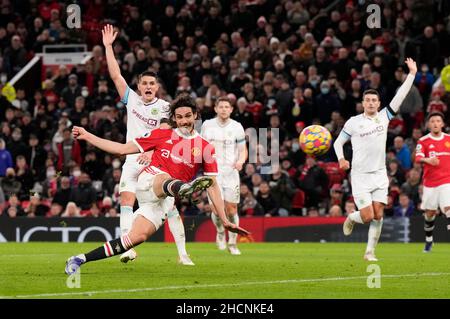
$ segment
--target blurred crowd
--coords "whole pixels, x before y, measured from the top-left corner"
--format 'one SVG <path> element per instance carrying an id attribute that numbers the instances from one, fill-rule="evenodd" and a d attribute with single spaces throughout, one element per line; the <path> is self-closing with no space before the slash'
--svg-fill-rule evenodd
<path id="1" fill-rule="evenodd" d="M 236 108 L 232 116 L 250 132 L 254 128 L 278 129 L 278 139 L 268 138 L 268 142 L 249 146 L 257 153 L 241 172 L 241 191 L 240 215 L 245 216 L 343 216 L 355 209 L 347 173 L 339 169 L 333 150 L 318 158 L 307 157 L 300 149 L 297 138 L 304 127 L 315 123 L 327 127 L 335 139 L 349 117 L 362 112 L 362 91 L 371 88 L 380 92 L 383 107 L 387 105 L 406 76 L 405 57 L 413 57 L 420 67 L 414 85 L 397 115 L 390 123 L 387 150 L 387 164 L 390 180 L 389 204 L 386 209 L 386 216 L 409 216 L 417 214 L 421 196 L 421 166 L 413 163 L 416 141 L 427 132 L 424 119 L 429 111 L 442 111 L 449 121 L 450 86 L 446 83 L 435 85 L 450 56 L 450 4 L 445 1 L 421 0 L 370 1 L 381 6 L 381 28 L 368 29 L 365 1 L 340 1 L 336 6 L 326 9 L 331 1 L 319 0 L 201 0 L 171 1 L 151 0 L 141 1 L 95 0 L 72 1 L 80 5 L 82 14 L 82 30 L 66 28 L 66 3 L 50 0 L 42 1 L 0 0 L 0 88 L 48 44 L 86 43 L 93 56 L 86 64 L 47 69 L 40 88 L 33 91 L 18 88 L 13 102 L 0 96 L 0 217 L 32 216 L 118 216 L 118 187 L 124 158 L 109 155 L 71 137 L 71 126 L 79 125 L 102 137 L 125 143 L 126 129 L 126 112 L 109 77 L 101 37 L 101 28 L 106 23 L 112 23 L 120 34 L 113 46 L 122 74 L 131 87 L 135 87 L 137 75 L 146 70 L 157 71 L 161 82 L 159 97 L 169 101 L 182 91 L 195 96 L 203 121 L 214 116 L 213 103 L 219 96 L 228 95 Z M 186 216 L 212 212 L 204 193 L 198 204 L 180 203 L 180 208 Z M 267 161 L 265 154 L 279 157 L 279 165 Z M 345 148 L 346 157 L 351 159 L 351 148 L 348 143 Z"/>

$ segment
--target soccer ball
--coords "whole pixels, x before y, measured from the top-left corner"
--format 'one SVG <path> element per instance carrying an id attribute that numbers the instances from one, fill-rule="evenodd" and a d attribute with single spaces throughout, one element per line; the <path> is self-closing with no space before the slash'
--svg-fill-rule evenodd
<path id="1" fill-rule="evenodd" d="M 301 148 L 306 154 L 310 155 L 319 156 L 325 154 L 329 149 L 331 145 L 332 139 L 330 132 L 325 127 L 318 125 L 312 125 L 303 129 L 299 137 L 299 143 Z"/>

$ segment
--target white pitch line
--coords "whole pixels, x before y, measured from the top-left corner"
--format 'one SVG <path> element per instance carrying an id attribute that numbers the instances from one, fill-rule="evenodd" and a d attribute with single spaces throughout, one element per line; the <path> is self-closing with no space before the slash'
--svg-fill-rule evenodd
<path id="1" fill-rule="evenodd" d="M 27 257 L 34 256 L 32 257 L 49 256 L 53 256 L 64 255 L 62 254 L 1 254 L 0 256 L 0 260 L 1 258 L 10 257 L 15 257 L 13 258 L 20 257 Z"/>
<path id="2" fill-rule="evenodd" d="M 352 277 L 339 277 L 323 278 L 301 279 L 254 282 L 248 282 L 224 284 L 212 284 L 196 285 L 174 286 L 154 287 L 130 289 L 119 289 L 107 290 L 91 291 L 77 292 L 55 293 L 36 294 L 9 296 L 0 296 L 0 299 L 23 298 L 55 297 L 74 296 L 85 295 L 90 297 L 92 295 L 99 294 L 127 293 L 166 290 L 191 289 L 196 289 L 224 287 L 234 287 L 256 285 L 283 284 L 316 282 L 337 281 L 353 280 L 358 279 L 367 279 L 367 276 L 356 276 Z M 417 273 L 413 274 L 383 275 L 380 278 L 390 278 L 413 277 L 442 276 L 448 276 L 450 273 Z"/>

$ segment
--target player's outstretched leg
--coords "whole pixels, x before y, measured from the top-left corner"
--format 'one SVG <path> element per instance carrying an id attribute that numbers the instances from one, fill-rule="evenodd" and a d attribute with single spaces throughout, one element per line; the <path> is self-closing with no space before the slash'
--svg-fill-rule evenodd
<path id="1" fill-rule="evenodd" d="M 66 274 L 70 275 L 76 272 L 80 268 L 82 264 L 92 261 L 108 258 L 122 253 L 130 249 L 134 246 L 127 233 L 119 238 L 110 241 L 86 254 L 82 254 L 75 256 L 71 257 L 67 260 L 65 270 Z"/>
<path id="2" fill-rule="evenodd" d="M 183 222 L 175 205 L 168 213 L 168 222 L 169 228 L 174 238 L 178 253 L 179 257 L 178 262 L 183 265 L 194 266 L 195 265 L 190 258 L 186 250 L 185 230 L 184 227 Z"/>
<path id="3" fill-rule="evenodd" d="M 141 215 L 138 214 L 129 233 L 107 242 L 103 245 L 85 254 L 80 254 L 69 258 L 66 263 L 65 272 L 69 275 L 73 274 L 80 268 L 82 264 L 89 262 L 107 258 L 120 254 L 142 243 L 149 237 L 156 232 L 157 228 L 153 223 Z"/>
<path id="4" fill-rule="evenodd" d="M 424 221 L 425 241 L 425 246 L 423 252 L 426 253 L 431 252 L 431 251 L 433 244 L 433 232 L 435 225 L 435 221 L 436 215 L 433 213 L 429 213 L 425 212 L 424 215 Z"/>
<path id="5" fill-rule="evenodd" d="M 218 249 L 220 250 L 224 250 L 227 248 L 226 239 L 225 229 L 220 219 L 216 214 L 212 213 L 211 214 L 211 218 L 216 228 L 217 233 L 216 236 L 216 244 Z"/>

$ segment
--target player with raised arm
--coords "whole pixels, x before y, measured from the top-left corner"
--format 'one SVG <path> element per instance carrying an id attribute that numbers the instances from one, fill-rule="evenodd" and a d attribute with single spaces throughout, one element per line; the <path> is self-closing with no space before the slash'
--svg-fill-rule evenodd
<path id="1" fill-rule="evenodd" d="M 83 127 L 74 127 L 72 131 L 75 138 L 85 140 L 91 144 L 109 153 L 123 155 L 154 150 L 151 162 L 139 176 L 136 194 L 140 207 L 136 212 L 136 217 L 129 232 L 116 239 L 110 241 L 88 253 L 70 257 L 67 261 L 65 271 L 69 275 L 75 273 L 82 264 L 120 254 L 144 242 L 147 238 L 155 233 L 164 222 L 170 210 L 173 206 L 173 198 L 177 195 L 183 198 L 190 198 L 193 193 L 206 189 L 211 199 L 216 212 L 227 230 L 245 235 L 249 234 L 246 230 L 229 222 L 225 214 L 224 205 L 216 179 L 217 171 L 217 165 L 214 147 L 201 137 L 194 129 L 194 123 L 197 116 L 196 102 L 188 95 L 181 95 L 171 104 L 171 113 L 177 125 L 177 129 L 156 129 L 142 137 L 133 139 L 125 144 L 115 142 L 100 138 L 88 132 Z M 195 176 L 201 167 L 205 175 L 190 182 Z"/>
<path id="2" fill-rule="evenodd" d="M 424 211 L 424 219 L 425 245 L 424 252 L 430 252 L 433 244 L 433 234 L 435 219 L 439 209 L 446 215 L 447 223 L 447 230 L 450 230 L 450 135 L 443 132 L 445 118 L 443 114 L 438 112 L 432 112 L 427 116 L 428 128 L 430 133 L 420 138 L 416 147 L 415 162 L 419 163 L 423 163 L 423 191 L 421 207 Z"/>
<path id="3" fill-rule="evenodd" d="M 141 136 L 164 124 L 169 119 L 169 103 L 156 97 L 159 87 L 157 75 L 153 72 L 147 71 L 139 75 L 137 87 L 139 94 L 132 90 L 130 88 L 121 74 L 119 66 L 115 58 L 112 45 L 117 36 L 117 32 L 114 32 L 113 25 L 107 25 L 102 29 L 103 42 L 106 52 L 106 57 L 110 76 L 114 83 L 122 101 L 126 105 L 127 111 L 127 135 L 126 140 L 128 141 Z M 133 209 L 136 197 L 136 188 L 138 176 L 148 162 L 152 152 L 140 155 L 136 154 L 127 155 L 126 160 L 122 168 L 122 173 L 119 186 L 120 200 L 120 226 L 122 235 L 127 233 L 131 227 L 134 218 Z M 178 252 L 179 258 L 179 262 L 184 265 L 194 265 L 186 250 L 184 225 L 175 206 L 170 211 L 168 215 L 168 220 L 169 228 L 174 237 Z M 134 249 L 130 249 L 119 258 L 124 263 L 136 259 L 137 254 Z"/>
<path id="4" fill-rule="evenodd" d="M 350 235 L 356 223 L 363 224 L 370 223 L 367 246 L 364 259 L 370 261 L 377 261 L 375 254 L 375 249 L 381 233 L 383 218 L 384 208 L 387 203 L 387 199 L 389 182 L 386 167 L 386 144 L 389 121 L 394 117 L 412 86 L 417 70 L 416 62 L 408 57 L 405 62 L 409 69 L 409 73 L 389 105 L 378 111 L 380 106 L 380 97 L 378 92 L 372 89 L 366 90 L 363 94 L 363 99 L 362 103 L 364 112 L 359 115 L 351 117 L 345 124 L 334 144 L 334 148 L 338 159 L 340 168 L 346 170 L 350 169 L 350 163 L 344 158 L 343 146 L 347 141 L 351 140 L 353 152 L 351 175 L 352 193 L 359 210 L 349 214 L 343 225 L 344 235 Z"/>
<path id="5" fill-rule="evenodd" d="M 202 137 L 209 141 L 215 147 L 219 172 L 217 177 L 217 181 L 224 201 L 225 209 L 228 219 L 234 224 L 239 225 L 239 217 L 237 207 L 240 200 L 240 183 L 239 172 L 242 168 L 247 158 L 248 153 L 246 145 L 244 129 L 240 123 L 230 118 L 233 108 L 230 101 L 227 97 L 221 97 L 216 100 L 214 109 L 217 115 L 215 118 L 205 121 L 202 126 L 201 131 Z M 216 244 L 220 250 L 225 250 L 227 246 L 224 228 L 221 221 L 216 214 L 210 214 L 217 231 Z M 237 234 L 229 231 L 228 249 L 232 255 L 240 255 L 241 253 L 237 246 Z"/>

